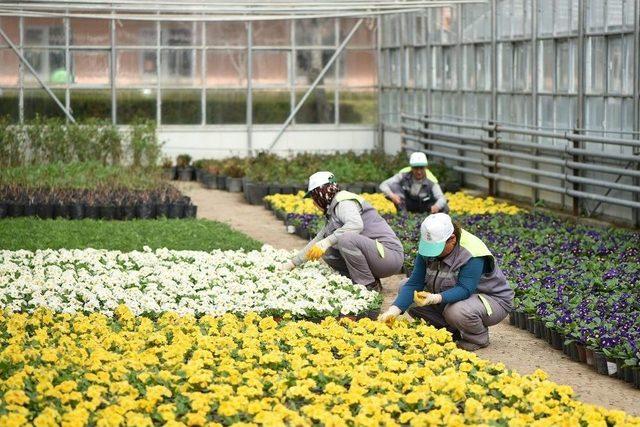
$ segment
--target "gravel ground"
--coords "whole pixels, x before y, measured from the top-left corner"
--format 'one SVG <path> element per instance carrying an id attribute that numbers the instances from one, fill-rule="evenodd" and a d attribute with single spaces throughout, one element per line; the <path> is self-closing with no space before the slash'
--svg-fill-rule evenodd
<path id="1" fill-rule="evenodd" d="M 573 362 L 560 351 L 553 349 L 545 342 L 534 337 L 529 333 L 512 326 L 506 320 L 491 328 L 491 346 L 477 351 L 478 355 L 494 362 L 502 362 L 509 368 L 523 374 L 528 374 L 539 368 L 545 370 L 553 381 L 571 386 L 580 400 L 612 409 L 619 409 L 640 417 L 640 391 L 619 380 L 606 377 L 597 373 L 585 364 Z M 305 241 L 295 235 L 287 233 L 282 221 L 276 219 L 272 213 L 261 206 L 252 206 L 245 202 L 242 195 L 216 190 L 208 190 L 195 183 L 175 183 L 183 192 L 191 197 L 198 208 L 198 217 L 215 220 L 229 224 L 230 226 L 274 247 L 292 250 L 302 248 Z M 403 276 L 397 275 L 383 280 L 384 308 L 393 302 Z"/>

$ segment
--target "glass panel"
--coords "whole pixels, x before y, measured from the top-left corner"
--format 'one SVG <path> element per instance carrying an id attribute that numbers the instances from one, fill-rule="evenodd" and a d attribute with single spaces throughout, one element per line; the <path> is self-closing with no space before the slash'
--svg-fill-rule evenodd
<path id="1" fill-rule="evenodd" d="M 606 61 L 605 54 L 606 50 L 605 39 L 604 37 L 590 37 L 587 41 L 586 64 L 586 89 L 587 93 L 597 94 L 605 92 L 605 71 Z"/>
<path id="2" fill-rule="evenodd" d="M 287 118 L 291 111 L 291 93 L 287 90 L 253 90 L 253 122 L 257 124 L 282 124 Z"/>
<path id="3" fill-rule="evenodd" d="M 622 130 L 622 102 L 621 98 L 610 97 L 606 99 L 606 108 L 605 115 L 604 128 L 608 130 Z M 620 135 L 614 135 L 617 137 Z"/>
<path id="4" fill-rule="evenodd" d="M 637 0 L 624 0 L 624 12 L 623 14 L 624 24 L 627 29 L 633 29 L 634 23 L 634 2 Z M 640 9 L 638 12 L 640 13 Z"/>
<path id="5" fill-rule="evenodd" d="M 538 96 L 538 125 L 543 128 L 551 129 L 554 128 L 554 118 L 553 97 L 549 96 Z"/>
<path id="6" fill-rule="evenodd" d="M 443 64 L 444 82 L 445 88 L 450 89 L 456 89 L 457 85 L 457 51 L 456 47 L 444 47 L 442 51 L 443 53 Z"/>
<path id="7" fill-rule="evenodd" d="M 578 33 L 579 21 L 579 0 L 572 0 L 571 5 L 571 29 L 572 33 L 576 34 Z"/>
<path id="8" fill-rule="evenodd" d="M 311 85 L 320 74 L 323 69 L 328 63 L 335 51 L 331 50 L 296 50 L 296 66 L 295 79 L 296 85 Z M 336 79 L 335 62 L 327 72 L 320 82 L 321 85 L 336 85 Z"/>
<path id="9" fill-rule="evenodd" d="M 519 91 L 531 91 L 531 81 L 532 79 L 530 66 L 531 46 L 529 43 L 516 43 L 514 46 L 514 74 L 513 78 L 514 84 L 514 90 Z"/>
<path id="10" fill-rule="evenodd" d="M 164 46 L 197 46 L 201 45 L 202 36 L 201 23 L 199 22 L 161 22 L 161 44 Z"/>
<path id="11" fill-rule="evenodd" d="M 253 44 L 256 46 L 288 46 L 291 44 L 290 35 L 290 21 L 254 21 L 252 24 Z"/>
<path id="12" fill-rule="evenodd" d="M 431 63 L 432 65 L 432 88 L 443 88 L 443 70 L 442 47 L 432 47 L 432 59 Z"/>
<path id="13" fill-rule="evenodd" d="M 65 33 L 62 19 L 54 18 L 24 18 L 24 46 L 65 46 Z M 13 42 L 17 43 L 19 39 L 15 38 Z"/>
<path id="14" fill-rule="evenodd" d="M 498 89 L 504 91 L 509 91 L 512 89 L 513 81 L 513 58 L 512 43 L 499 43 L 498 46 Z"/>
<path id="15" fill-rule="evenodd" d="M 475 89 L 476 85 L 476 60 L 475 45 L 465 45 L 462 47 L 463 51 L 463 66 L 462 75 L 463 79 L 462 84 L 462 88 L 469 90 Z"/>
<path id="16" fill-rule="evenodd" d="M 498 111 L 497 118 L 499 122 L 508 124 L 509 123 L 513 123 L 516 118 L 512 117 L 511 100 L 511 95 L 498 95 L 497 104 L 498 102 Z"/>
<path id="17" fill-rule="evenodd" d="M 157 43 L 157 30 L 155 22 L 145 21 L 137 21 L 121 20 L 116 22 L 116 41 L 119 46 L 155 46 Z"/>
<path id="18" fill-rule="evenodd" d="M 382 66 L 381 67 L 381 77 L 380 75 L 382 85 L 390 85 L 390 53 L 388 49 L 384 49 L 381 53 Z"/>
<path id="19" fill-rule="evenodd" d="M 12 49 L 8 48 L 0 49 L 0 86 L 17 86 L 19 82 L 19 59 Z"/>
<path id="20" fill-rule="evenodd" d="M 428 84 L 428 70 L 427 66 L 428 52 L 427 48 L 417 48 L 416 67 L 416 85 L 422 88 L 426 88 Z"/>
<path id="21" fill-rule="evenodd" d="M 361 25 L 353 36 L 348 45 L 348 47 L 352 47 L 371 48 L 375 47 L 376 19 L 366 19 Z M 358 20 L 355 18 L 340 18 L 340 38 L 337 43 L 341 43 L 344 40 Z"/>
<path id="22" fill-rule="evenodd" d="M 478 90 L 491 90 L 491 50 L 492 52 L 491 45 L 487 44 L 482 45 L 476 45 L 477 87 Z"/>
<path id="23" fill-rule="evenodd" d="M 376 74 L 376 67 L 375 52 L 370 50 L 348 50 L 343 52 L 340 59 L 340 81 L 342 86 L 360 87 L 367 86 L 372 86 L 377 83 Z"/>
<path id="24" fill-rule="evenodd" d="M 563 96 L 564 97 L 557 97 L 555 102 L 556 120 L 556 128 L 566 130 L 574 128 L 576 124 L 575 120 L 576 114 L 576 98 Z"/>
<path id="25" fill-rule="evenodd" d="M 571 18 L 571 0 L 555 0 L 554 22 L 555 30 L 555 34 L 565 34 L 570 32 Z"/>
<path id="26" fill-rule="evenodd" d="M 313 19 L 307 19 L 295 20 L 295 37 L 297 46 L 335 46 L 336 42 L 335 37 L 336 32 L 334 19 L 330 18 L 315 18 Z"/>
<path id="27" fill-rule="evenodd" d="M 171 86 L 193 86 L 201 85 L 202 81 L 201 68 L 201 51 L 193 49 L 165 49 L 161 51 L 161 73 L 160 77 L 162 85 Z"/>
<path id="28" fill-rule="evenodd" d="M 70 32 L 71 36 L 70 44 L 78 46 L 110 46 L 110 21 L 102 19 L 72 19 L 70 21 Z"/>
<path id="29" fill-rule="evenodd" d="M 553 34 L 553 24 L 554 0 L 538 0 L 538 35 L 549 35 Z"/>
<path id="30" fill-rule="evenodd" d="M 634 131 L 634 112 L 633 99 L 629 98 L 624 98 L 622 102 L 622 130 L 627 131 Z M 625 136 L 631 138 L 631 135 Z"/>
<path id="31" fill-rule="evenodd" d="M 118 90 L 116 95 L 117 101 L 117 122 L 120 124 L 128 124 L 135 120 L 140 119 L 156 120 L 156 110 L 157 106 L 156 99 L 156 90 L 147 88 L 138 90 Z"/>
<path id="32" fill-rule="evenodd" d="M 53 85 L 63 85 L 73 80 L 66 69 L 65 60 L 65 54 L 64 50 L 30 49 L 25 49 L 24 54 L 26 59 L 32 66 L 44 82 Z M 25 84 L 30 85 L 35 85 L 40 86 L 34 76 L 27 70 L 24 75 Z"/>
<path id="33" fill-rule="evenodd" d="M 200 124 L 202 115 L 201 108 L 201 90 L 170 89 L 161 91 L 161 118 L 162 124 Z"/>
<path id="34" fill-rule="evenodd" d="M 210 22 L 206 23 L 206 42 L 207 46 L 247 46 L 247 29 L 245 23 L 241 22 L 228 22 L 222 21 L 220 22 Z"/>
<path id="35" fill-rule="evenodd" d="M 376 92 L 374 89 L 364 89 L 358 90 L 340 91 L 339 98 L 339 123 L 345 123 L 372 124 L 377 123 L 378 108 Z"/>
<path id="36" fill-rule="evenodd" d="M 326 123 L 335 123 L 335 91 L 320 87 L 315 89 L 306 100 L 296 116 L 296 123 L 311 123 L 315 124 Z M 306 88 L 296 91 L 296 103 L 300 101 L 306 91 Z"/>
<path id="37" fill-rule="evenodd" d="M 430 8 L 429 11 L 429 16 L 428 37 L 432 44 L 437 44 L 442 42 L 441 32 L 440 30 L 442 26 L 442 8 Z"/>
<path id="38" fill-rule="evenodd" d="M 457 40 L 457 27 L 458 23 L 457 10 L 456 8 L 448 7 L 442 7 L 442 43 L 455 43 Z"/>
<path id="39" fill-rule="evenodd" d="M 556 67 L 557 85 L 556 90 L 559 92 L 575 93 L 576 89 L 576 69 L 575 65 L 576 61 L 575 57 L 576 53 L 575 44 L 575 40 L 567 40 L 563 41 L 558 41 L 556 45 Z"/>
<path id="40" fill-rule="evenodd" d="M 442 93 L 440 92 L 433 92 L 432 95 L 431 100 L 432 98 L 431 114 L 437 117 L 442 115 Z"/>
<path id="41" fill-rule="evenodd" d="M 530 2 L 523 0 L 513 0 L 512 9 L 512 16 L 511 23 L 512 29 L 511 33 L 512 37 L 523 37 L 530 34 L 530 19 L 528 7 Z"/>
<path id="42" fill-rule="evenodd" d="M 24 118 L 27 120 L 35 118 L 37 115 L 43 117 L 58 117 L 62 118 L 66 116 L 63 111 L 47 93 L 44 89 L 24 89 Z M 64 106 L 65 100 L 65 94 L 63 90 L 53 90 L 54 93 Z"/>
<path id="43" fill-rule="evenodd" d="M 7 117 L 13 122 L 17 122 L 19 118 L 19 93 L 17 89 L 0 88 L 0 113 L 3 117 Z"/>
<path id="44" fill-rule="evenodd" d="M 254 51 L 253 56 L 252 67 L 253 83 L 257 85 L 289 85 L 289 67 L 288 63 L 289 53 L 280 51 Z"/>
<path id="45" fill-rule="evenodd" d="M 71 90 L 70 97 L 72 113 L 76 120 L 84 120 L 93 118 L 97 118 L 111 120 L 111 92 L 109 89 L 101 90 L 94 89 L 90 90 Z"/>
<path id="46" fill-rule="evenodd" d="M 230 90 L 208 89 L 206 95 L 206 124 L 246 124 L 247 98 L 247 94 L 246 90 Z"/>
<path id="47" fill-rule="evenodd" d="M 512 0 L 498 0 L 496 6 L 498 37 L 503 39 L 511 37 L 511 25 L 513 12 L 512 7 Z"/>
<path id="48" fill-rule="evenodd" d="M 404 51 L 405 53 L 404 69 L 405 71 L 405 82 L 406 86 L 411 87 L 415 87 L 415 67 L 414 50 L 410 47 L 406 47 Z"/>
<path id="49" fill-rule="evenodd" d="M 110 81 L 110 53 L 106 51 L 71 51 L 72 71 L 72 82 L 79 85 L 108 85 Z"/>
<path id="50" fill-rule="evenodd" d="M 623 60 L 622 83 L 622 92 L 629 95 L 633 93 L 633 84 L 634 80 L 633 75 L 633 63 L 634 59 L 633 48 L 633 35 L 627 35 L 623 37 Z"/>
<path id="51" fill-rule="evenodd" d="M 588 0 L 586 6 L 587 10 L 586 25 L 587 31 L 604 31 L 605 0 Z"/>
<path id="52" fill-rule="evenodd" d="M 129 86 L 155 84 L 157 81 L 157 55 L 155 50 L 134 50 L 130 51 L 118 51 L 117 58 L 116 80 L 118 86 Z"/>
<path id="53" fill-rule="evenodd" d="M 608 38 L 608 93 L 621 93 L 622 89 L 622 70 L 623 66 L 622 47 L 622 38 L 615 36 Z"/>
<path id="54" fill-rule="evenodd" d="M 414 44 L 419 45 L 424 45 L 426 42 L 426 26 L 427 22 L 424 16 L 418 14 L 413 18 L 415 19 L 414 24 L 415 27 L 414 32 Z"/>
<path id="55" fill-rule="evenodd" d="M 206 86 L 247 87 L 247 52 L 243 50 L 207 50 L 206 77 Z"/>
<path id="56" fill-rule="evenodd" d="M 554 49 L 554 40 L 546 40 L 539 42 L 538 46 L 538 90 L 542 92 L 552 92 L 554 87 L 553 74 L 555 62 Z"/>
<path id="57" fill-rule="evenodd" d="M 623 0 L 607 0 L 606 6 L 607 16 L 607 29 L 611 31 L 612 30 L 619 30 L 622 28 L 623 20 Z"/>
<path id="58" fill-rule="evenodd" d="M 604 121 L 604 99 L 599 97 L 588 97 L 586 100 L 586 122 L 585 124 L 587 129 L 599 130 L 603 129 Z"/>
<path id="59" fill-rule="evenodd" d="M 401 66 L 401 60 L 400 49 L 390 49 L 390 64 L 389 75 L 391 80 L 391 84 L 397 86 L 401 84 L 400 80 Z"/>
<path id="60" fill-rule="evenodd" d="M 14 44 L 19 45 L 19 17 L 0 17 L 0 26 Z M 0 36 L 0 46 L 8 46 L 8 44 L 4 38 Z"/>

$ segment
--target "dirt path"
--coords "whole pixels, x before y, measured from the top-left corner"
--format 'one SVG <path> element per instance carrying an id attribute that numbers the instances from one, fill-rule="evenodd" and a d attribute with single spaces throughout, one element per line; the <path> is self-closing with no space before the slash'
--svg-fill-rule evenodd
<path id="1" fill-rule="evenodd" d="M 580 400 L 607 408 L 624 410 L 628 413 L 640 416 L 640 391 L 619 380 L 606 377 L 597 373 L 586 365 L 573 362 L 560 351 L 554 350 L 545 342 L 535 338 L 529 333 L 509 325 L 507 320 L 491 329 L 492 344 L 487 348 L 479 350 L 476 354 L 494 362 L 500 362 L 521 374 L 529 374 L 539 368 L 545 370 L 553 381 L 571 386 Z M 261 241 L 278 248 L 290 249 L 300 249 L 304 244 L 304 240 L 287 232 L 282 222 L 261 206 L 252 206 L 246 203 L 242 195 L 215 190 L 207 190 L 194 183 L 178 183 L 179 188 L 192 198 L 198 207 L 198 217 L 221 221 Z M 385 301 L 384 308 L 394 300 L 402 276 L 398 275 L 383 280 Z"/>

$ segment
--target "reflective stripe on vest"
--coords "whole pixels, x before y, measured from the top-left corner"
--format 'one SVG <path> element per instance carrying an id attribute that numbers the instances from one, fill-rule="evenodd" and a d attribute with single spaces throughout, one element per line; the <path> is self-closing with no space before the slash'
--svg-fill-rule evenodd
<path id="1" fill-rule="evenodd" d="M 484 242 L 474 235 L 470 233 L 463 229 L 461 229 L 460 246 L 467 250 L 471 255 L 473 257 L 483 257 L 489 259 L 491 264 L 491 271 L 493 271 L 495 267 L 495 261 L 494 257 L 491 252 L 484 243 Z"/>
<path id="2" fill-rule="evenodd" d="M 356 194 L 346 191 L 340 191 L 335 196 L 337 203 L 347 200 L 352 200 L 356 201 L 360 204 L 361 208 L 365 200 L 360 196 Z"/>
<path id="3" fill-rule="evenodd" d="M 427 179 L 437 185 L 438 181 L 438 180 L 432 173 L 429 169 L 425 168 L 425 175 Z M 412 172 L 411 171 L 411 166 L 408 166 L 399 171 L 399 173 L 403 173 L 403 174 Z"/>

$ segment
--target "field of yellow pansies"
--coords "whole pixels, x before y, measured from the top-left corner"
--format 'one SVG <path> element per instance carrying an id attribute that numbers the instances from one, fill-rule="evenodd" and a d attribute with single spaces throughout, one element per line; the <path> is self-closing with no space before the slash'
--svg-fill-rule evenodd
<path id="1" fill-rule="evenodd" d="M 275 319 L 254 314 L 193 317 L 165 313 L 155 320 L 135 316 L 123 305 L 110 317 L 100 314 L 57 314 L 42 308 L 30 314 L 0 312 L 0 425 L 72 426 L 229 425 L 417 425 L 454 425 L 473 424 L 521 426 L 538 425 L 640 425 L 640 420 L 619 411 L 607 410 L 575 401 L 570 388 L 548 381 L 541 370 L 523 377 L 457 348 L 446 331 L 400 321 L 391 327 L 374 321 L 327 318 L 320 323 Z"/>

